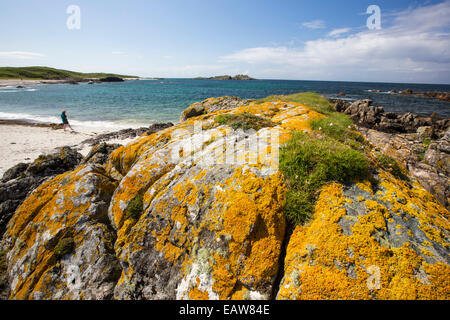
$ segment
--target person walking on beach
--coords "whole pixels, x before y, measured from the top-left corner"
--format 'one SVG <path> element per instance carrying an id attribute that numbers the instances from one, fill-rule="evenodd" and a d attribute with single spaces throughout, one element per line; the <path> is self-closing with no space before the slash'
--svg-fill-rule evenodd
<path id="1" fill-rule="evenodd" d="M 63 110 L 61 114 L 61 118 L 63 123 L 63 128 L 65 132 L 66 130 L 67 125 L 73 132 L 74 130 L 70 125 L 67 118 L 66 111 L 67 110 Z"/>

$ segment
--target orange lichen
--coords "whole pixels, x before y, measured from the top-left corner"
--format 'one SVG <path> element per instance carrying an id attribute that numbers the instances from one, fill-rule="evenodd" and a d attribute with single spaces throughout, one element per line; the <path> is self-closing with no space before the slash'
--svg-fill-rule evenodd
<path id="1" fill-rule="evenodd" d="M 341 185 L 333 184 L 324 187 L 317 202 L 313 220 L 308 225 L 296 227 L 289 242 L 285 264 L 285 277 L 278 295 L 278 299 L 441 299 L 450 297 L 450 267 L 444 263 L 429 264 L 414 250 L 409 247 L 409 242 L 398 248 L 388 247 L 378 241 L 375 234 L 386 229 L 386 220 L 390 216 L 388 207 L 371 200 L 366 200 L 366 213 L 358 218 L 357 222 L 351 227 L 351 235 L 345 235 L 338 223 L 347 213 L 343 206 L 346 201 Z M 372 268 L 379 271 L 379 288 L 370 287 L 369 283 L 373 279 Z M 428 281 L 423 283 L 417 275 L 421 267 L 428 273 Z M 394 188 L 398 187 L 397 181 L 381 180 L 384 187 Z M 427 206 L 434 209 L 435 201 Z M 435 272 L 436 268 L 440 270 L 440 273 Z M 363 183 L 358 186 L 368 186 Z"/>
<path id="2" fill-rule="evenodd" d="M 36 291 L 48 298 L 53 293 L 45 290 L 54 279 L 50 276 L 53 269 L 59 267 L 58 257 L 54 252 L 54 248 L 58 240 L 69 236 L 74 239 L 75 248 L 81 246 L 85 238 L 82 230 L 77 231 L 75 226 L 83 216 L 91 214 L 93 219 L 99 218 L 89 211 L 92 201 L 98 192 L 105 195 L 112 193 L 116 185 L 108 178 L 104 176 L 100 169 L 81 166 L 76 170 L 60 175 L 38 187 L 21 205 L 11 220 L 5 236 L 9 239 L 13 240 L 9 245 L 14 254 L 9 262 L 12 265 L 19 263 L 21 258 L 31 259 L 29 267 L 24 268 L 24 272 L 15 275 L 15 285 L 11 291 L 11 298 L 20 299 L 31 299 Z M 86 189 L 82 184 L 89 181 L 96 192 Z M 51 283 L 56 286 L 65 287 L 65 282 L 61 283 Z M 40 243 L 39 247 L 32 249 Z"/>

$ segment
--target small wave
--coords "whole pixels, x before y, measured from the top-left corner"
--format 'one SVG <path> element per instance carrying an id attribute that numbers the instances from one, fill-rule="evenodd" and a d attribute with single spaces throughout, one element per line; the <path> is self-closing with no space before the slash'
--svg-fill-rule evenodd
<path id="1" fill-rule="evenodd" d="M 81 127 L 89 129 L 111 130 L 117 130 L 129 128 L 136 128 L 146 126 L 141 123 L 125 121 L 93 121 L 87 120 L 69 119 L 70 124 L 75 127 Z M 28 120 L 33 122 L 46 123 L 61 123 L 61 118 L 54 116 L 35 115 L 24 113 L 14 113 L 0 112 L 0 119 L 13 120 Z"/>
<path id="2" fill-rule="evenodd" d="M 18 92 L 21 90 L 0 90 L 0 93 L 9 93 Z"/>
<path id="3" fill-rule="evenodd" d="M 25 91 L 30 92 L 34 92 L 39 90 L 37 89 L 26 89 Z"/>

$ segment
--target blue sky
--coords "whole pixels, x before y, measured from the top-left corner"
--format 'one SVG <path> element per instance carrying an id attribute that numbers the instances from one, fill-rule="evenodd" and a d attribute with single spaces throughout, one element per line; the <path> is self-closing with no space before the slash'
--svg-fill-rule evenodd
<path id="1" fill-rule="evenodd" d="M 437 83 L 450 83 L 450 1 L 362 1 L 242 0 L 169 0 L 163 1 L 45 0 L 35 1 L 15 0 L 0 2 L 0 66 L 16 66 L 43 65 L 87 72 L 105 71 L 143 76 L 188 77 L 244 73 L 258 78 L 273 79 L 290 79 Z M 366 25 L 368 5 L 378 5 L 381 10 L 381 30 L 369 30 Z M 81 11 L 80 30 L 69 30 L 65 24 L 70 15 L 65 12 L 70 5 L 77 5 Z"/>

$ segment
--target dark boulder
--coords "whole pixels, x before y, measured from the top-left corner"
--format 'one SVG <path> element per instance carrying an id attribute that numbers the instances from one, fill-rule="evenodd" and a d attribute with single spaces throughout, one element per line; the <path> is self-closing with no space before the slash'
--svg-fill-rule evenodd
<path id="1" fill-rule="evenodd" d="M 88 164 L 86 163 L 101 165 L 105 164 L 111 152 L 121 146 L 120 144 L 108 144 L 103 142 L 94 146 L 82 161 L 81 164 Z"/>
<path id="2" fill-rule="evenodd" d="M 391 112 L 385 112 L 383 106 L 372 106 L 372 100 L 368 99 L 356 101 L 350 104 L 347 102 L 340 100 L 333 101 L 335 105 L 335 111 L 342 112 L 350 116 L 354 123 L 360 126 L 377 130 L 389 133 L 416 133 L 417 129 L 421 127 L 432 127 L 433 137 L 437 136 L 448 128 L 450 119 L 440 119 L 437 117 L 430 117 L 420 116 L 409 112 L 402 114 Z"/>
<path id="3" fill-rule="evenodd" d="M 141 135 L 145 133 L 147 134 L 151 134 L 169 127 L 173 126 L 173 123 L 157 123 L 153 124 L 148 127 L 143 127 L 135 129 L 130 128 L 108 133 L 97 135 L 96 137 L 84 140 L 82 143 L 84 144 L 88 144 L 93 146 L 99 144 L 103 142 L 107 142 L 112 139 L 121 139 L 121 140 L 130 138 L 134 138 Z"/>
<path id="4" fill-rule="evenodd" d="M 4 174 L 0 183 L 0 238 L 3 234 L 7 224 L 17 208 L 31 192 L 46 180 L 57 175 L 73 169 L 82 161 L 82 155 L 75 150 L 68 147 L 62 147 L 56 152 L 49 154 L 40 155 L 36 160 L 30 164 L 20 163 L 9 169 Z"/>
<path id="5" fill-rule="evenodd" d="M 110 76 L 110 77 L 101 78 L 100 81 L 101 82 L 122 82 L 125 80 L 119 77 Z"/>

